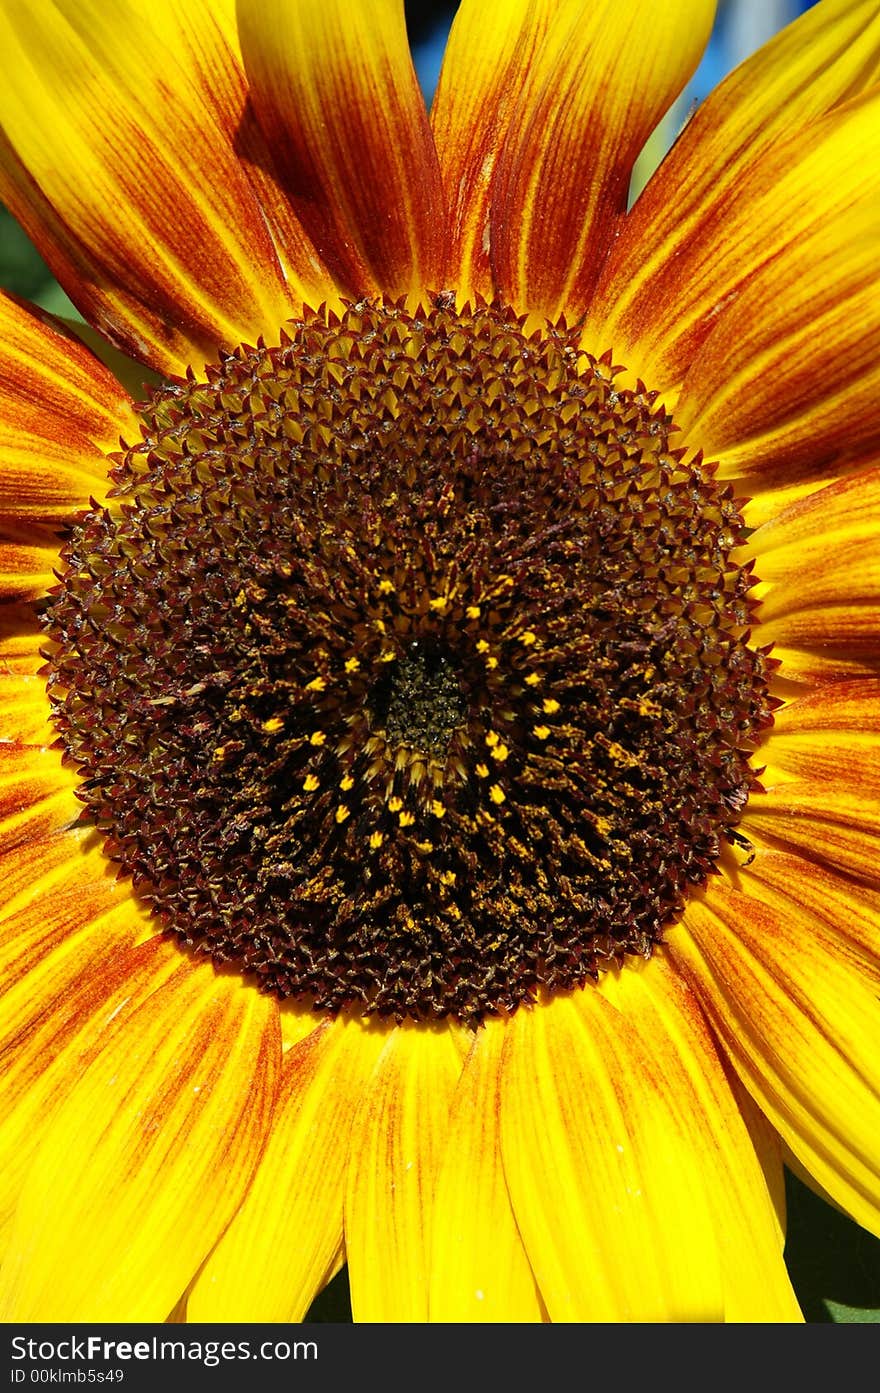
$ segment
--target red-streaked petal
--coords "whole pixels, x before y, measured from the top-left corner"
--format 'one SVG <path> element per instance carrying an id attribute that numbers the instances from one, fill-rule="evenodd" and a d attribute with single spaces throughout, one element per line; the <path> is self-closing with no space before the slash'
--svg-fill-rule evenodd
<path id="1" fill-rule="evenodd" d="M 679 425 L 707 456 L 720 462 L 720 478 L 741 477 L 747 494 L 822 475 L 835 459 L 880 448 L 880 425 L 876 405 L 880 391 L 880 298 L 877 293 L 877 246 L 880 239 L 880 198 L 875 190 L 861 205 L 811 231 L 762 268 L 720 314 L 684 380 L 675 415 Z"/>
<path id="2" fill-rule="evenodd" d="M 398 294 L 441 288 L 447 241 L 447 226 L 439 168 L 423 101 L 409 53 L 401 0 L 241 0 L 238 9 L 242 49 L 255 110 L 294 208 L 341 287 L 351 292 L 377 291 Z"/>
<path id="3" fill-rule="evenodd" d="M 51 530 L 36 524 L 20 524 L 0 528 L 0 603 L 7 604 L 32 603 L 44 595 L 58 581 L 55 571 L 59 564 L 60 537 Z"/>
<path id="4" fill-rule="evenodd" d="M 799 916 L 803 920 L 814 919 L 809 938 L 819 937 L 836 956 L 849 959 L 855 967 L 880 985 L 880 891 L 854 881 L 836 869 L 804 856 L 760 846 L 752 863 L 739 868 L 735 881 L 736 887 L 756 899 L 772 903 L 780 913 Z"/>
<path id="5" fill-rule="evenodd" d="M 490 300 L 495 291 L 490 260 L 490 199 L 492 182 L 515 106 L 521 100 L 532 75 L 534 59 L 563 0 L 462 0 L 453 21 L 430 114 L 450 216 L 450 254 L 446 278 L 464 300 L 477 293 Z"/>
<path id="6" fill-rule="evenodd" d="M 59 525 L 72 510 L 88 506 L 90 494 L 101 492 L 107 484 L 107 453 L 118 448 L 121 434 L 133 439 L 140 438 L 131 400 L 112 373 L 77 339 L 56 320 L 0 292 L 0 523 L 30 520 Z"/>
<path id="7" fill-rule="evenodd" d="M 121 1028 L 138 1005 L 183 968 L 181 955 L 174 945 L 157 938 L 134 949 L 121 913 L 87 924 L 71 946 L 73 953 L 57 954 L 73 971 L 35 974 L 34 992 L 52 986 L 53 994 L 33 1003 L 31 1027 L 3 1055 L 4 1086 L 0 1116 L 0 1227 L 6 1236 L 18 1196 L 35 1154 L 72 1086 L 105 1044 L 108 1032 Z M 4 1001 L 2 1014 L 9 1016 Z"/>
<path id="8" fill-rule="evenodd" d="M 819 1183 L 860 1223 L 876 1232 L 880 1229 L 880 1074 L 875 1044 L 880 1026 L 880 1002 L 848 961 L 830 951 L 812 934 L 813 918 L 784 912 L 732 889 L 719 877 L 712 882 L 704 900 L 691 900 L 682 923 L 669 936 L 668 953 L 693 986 L 731 1062 L 769 1120 Z"/>
<path id="9" fill-rule="evenodd" d="M 866 794 L 849 782 L 837 781 L 783 782 L 751 797 L 740 828 L 747 837 L 753 829 L 763 841 L 767 839 L 874 885 L 880 885 L 880 794 L 870 788 Z"/>
<path id="10" fill-rule="evenodd" d="M 531 65 L 526 88 L 515 107 L 491 195 L 491 256 L 496 288 L 518 310 L 575 321 L 587 307 L 605 258 L 618 233 L 625 213 L 632 170 L 640 148 L 695 69 L 710 34 L 715 12 L 715 0 L 655 0 L 647 27 L 642 0 L 602 0 L 589 6 L 581 0 L 563 0 Z"/>
<path id="11" fill-rule="evenodd" d="M 82 806 L 75 797 L 76 777 L 70 768 L 62 766 L 58 752 L 54 749 L 0 743 L 0 857 L 15 852 L 31 843 L 35 837 L 56 831 L 77 821 Z"/>
<path id="12" fill-rule="evenodd" d="M 702 1175 L 697 1123 L 664 1080 L 669 1043 L 647 1041 L 629 1016 L 617 1011 L 605 995 L 589 986 L 585 991 L 515 1012 L 507 1036 L 501 1081 L 501 1140 L 504 1169 L 517 1223 L 544 1302 L 553 1321 L 661 1321 L 722 1319 L 723 1299 L 719 1253 Z"/>
<path id="13" fill-rule="evenodd" d="M 863 679 L 822 685 L 787 703 L 775 713 L 774 724 L 761 750 L 761 762 L 767 767 L 761 782 L 769 787 L 782 780 L 801 779 L 810 782 L 848 783 L 855 788 L 880 794 L 880 680 Z"/>
<path id="14" fill-rule="evenodd" d="M 617 245 L 606 265 L 586 326 L 589 347 L 614 348 L 615 357 L 663 391 L 680 382 L 694 357 L 695 349 L 725 297 L 736 287 L 729 273 L 731 254 L 736 264 L 752 271 L 771 254 L 771 247 L 754 239 L 753 188 L 763 152 L 795 132 L 790 159 L 797 160 L 810 123 L 842 101 L 870 88 L 877 77 L 880 22 L 874 0 L 823 0 L 740 66 L 702 103 L 627 218 Z M 790 207 L 784 206 L 782 222 L 798 240 Z M 769 164 L 757 180 L 759 187 L 772 175 Z M 734 239 L 744 237 L 737 257 Z M 829 184 L 835 185 L 834 168 L 828 171 Z"/>
<path id="15" fill-rule="evenodd" d="M 31 235 L 77 307 L 121 349 L 163 371 L 177 371 L 215 355 L 216 348 L 272 334 L 297 307 L 296 287 L 287 285 L 260 207 L 233 146 L 235 126 L 245 99 L 242 74 L 211 6 L 182 6 L 163 0 L 146 7 L 122 0 L 37 0 L 0 11 L 0 38 L 6 73 L 0 100 L 4 144 L 0 151 L 0 194 Z"/>
<path id="16" fill-rule="evenodd" d="M 299 1321 L 333 1270 L 342 1245 L 344 1184 L 352 1118 L 386 1034 L 365 1028 L 358 1022 L 337 1021 L 316 1029 L 284 1056 L 280 1089 L 267 1148 L 243 1205 L 199 1275 L 188 1301 L 189 1321 Z"/>
<path id="17" fill-rule="evenodd" d="M 33 882 L 12 898 L 11 906 L 4 915 L 0 955 L 2 986 L 0 993 L 0 1048 L 19 1031 L 25 1031 L 59 994 L 66 975 L 90 971 L 92 966 L 89 944 L 93 937 L 116 936 L 121 942 L 134 941 L 148 922 L 146 914 L 132 898 L 128 887 L 116 879 L 114 866 L 103 856 L 96 836 L 68 832 L 41 839 L 36 855 L 22 855 L 33 874 Z M 63 843 L 65 858 L 61 863 L 52 861 L 53 844 Z M 46 974 L 47 988 L 40 991 L 41 974 Z"/>
<path id="18" fill-rule="evenodd" d="M 790 654 L 793 674 L 813 671 L 846 677 L 845 662 L 859 662 L 866 668 L 876 667 L 880 612 L 880 467 L 839 480 L 794 503 L 754 532 L 749 542 L 760 580 L 753 593 L 761 602 L 755 641 L 774 643 L 787 671 Z"/>
<path id="19" fill-rule="evenodd" d="M 498 1083 L 507 1021 L 487 1019 L 477 1032 L 452 1101 L 452 1110 L 434 1197 L 429 1300 L 429 1318 L 435 1322 L 539 1322 L 547 1319 L 515 1220 L 501 1164 Z"/>
<path id="20" fill-rule="evenodd" d="M 8 1321 L 159 1321 L 165 1318 L 228 1223 L 246 1193 L 269 1131 L 281 1057 L 277 1004 L 236 978 L 216 973 L 209 965 L 188 963 L 182 973 L 147 998 L 77 1080 L 47 1129 L 20 1194 L 0 1280 L 0 1309 Z"/>
<path id="21" fill-rule="evenodd" d="M 433 1196 L 442 1149 L 448 1133 L 451 1102 L 463 1065 L 453 1032 L 443 1028 L 434 1029 L 408 1023 L 394 1029 L 365 1088 L 353 1122 L 345 1202 L 345 1238 L 354 1319 L 359 1322 L 415 1322 L 427 1320 Z"/>

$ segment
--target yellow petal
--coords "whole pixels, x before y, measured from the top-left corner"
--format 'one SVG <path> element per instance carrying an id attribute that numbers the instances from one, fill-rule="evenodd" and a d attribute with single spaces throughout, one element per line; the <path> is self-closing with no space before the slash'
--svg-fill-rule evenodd
<path id="1" fill-rule="evenodd" d="M 783 658 L 783 672 L 828 673 L 842 677 L 875 667 L 880 617 L 880 469 L 874 468 L 837 481 L 792 504 L 755 531 L 749 541 L 760 580 L 753 593 L 761 602 L 756 642 L 776 644 L 775 656 Z"/>
<path id="2" fill-rule="evenodd" d="M 236 978 L 215 973 L 211 966 L 187 964 L 184 971 L 146 999 L 85 1070 L 49 1125 L 20 1194 L 0 1283 L 0 1308 L 6 1321 L 163 1321 L 243 1199 L 269 1130 L 281 1056 L 276 1003 Z"/>
<path id="3" fill-rule="evenodd" d="M 0 661 L 3 671 L 11 675 L 37 675 L 45 663 L 45 659 L 40 651 L 44 642 L 43 633 L 36 615 L 30 605 L 20 603 L 0 605 Z"/>
<path id="4" fill-rule="evenodd" d="M 138 431 L 129 397 L 112 374 L 60 324 L 0 293 L 0 521 L 33 519 L 59 526 L 72 511 L 88 506 L 90 495 L 107 488 L 107 453 L 118 448 L 121 433 L 137 439 Z"/>
<path id="5" fill-rule="evenodd" d="M 34 866 L 35 880 L 26 893 L 16 896 L 18 907 L 3 914 L 3 935 L 0 941 L 0 1042 L 5 1043 L 18 1032 L 23 1033 L 63 990 L 66 983 L 92 971 L 91 941 L 94 936 L 105 942 L 130 943 L 141 930 L 146 917 L 131 896 L 127 886 L 115 879 L 112 868 L 95 844 L 74 834 L 65 834 L 66 861 L 41 876 L 39 862 Z"/>
<path id="6" fill-rule="evenodd" d="M 465 300 L 477 293 L 490 300 L 495 292 L 490 261 L 490 199 L 492 182 L 515 108 L 532 76 L 534 59 L 563 0 L 461 0 L 452 25 L 430 114 L 450 215 L 450 254 L 446 280 Z"/>
<path id="7" fill-rule="evenodd" d="M 854 969 L 880 984 L 880 892 L 843 875 L 835 868 L 806 857 L 766 846 L 759 846 L 754 860 L 747 866 L 740 867 L 734 882 L 737 888 L 756 899 L 773 904 L 780 914 L 794 915 L 804 922 L 810 922 L 809 939 L 818 937 L 836 957 L 849 960 Z"/>
<path id="8" fill-rule="evenodd" d="M 630 178 L 635 160 L 647 137 L 695 69 L 712 29 L 716 0 L 655 0 L 647 26 L 642 0 L 601 0 L 588 6 L 581 0 L 563 0 L 531 65 L 527 86 L 513 112 L 491 198 L 491 254 L 497 290 L 518 309 L 554 318 L 563 313 L 573 323 L 588 305 L 604 260 L 617 235 L 626 210 Z"/>
<path id="9" fill-rule="evenodd" d="M 880 884 L 880 863 L 877 858 L 880 839 L 880 796 L 864 794 L 850 783 L 797 781 L 781 783 L 751 797 L 740 827 L 746 836 L 754 829 L 762 838 L 798 851 L 829 866 L 863 879 L 874 885 Z"/>
<path id="10" fill-rule="evenodd" d="M 267 1148 L 243 1205 L 200 1273 L 188 1300 L 189 1321 L 281 1322 L 302 1320 L 312 1300 L 331 1274 L 341 1248 L 343 1227 L 343 1193 L 352 1116 L 385 1038 L 384 1032 L 341 1020 L 317 1028 L 284 1056 L 280 1087 Z"/>
<path id="11" fill-rule="evenodd" d="M 110 1037 L 142 1002 L 182 968 L 181 954 L 176 946 L 157 937 L 136 949 L 131 946 L 131 928 L 122 909 L 87 923 L 24 981 L 23 992 L 30 995 L 29 1022 L 11 992 L 0 1006 L 5 1044 L 3 1056 L 4 1087 L 0 1115 L 0 1229 L 5 1237 L 12 1221 L 18 1197 L 35 1155 L 68 1093 Z M 18 1038 L 9 1044 L 15 1005 L 23 1022 Z"/>
<path id="12" fill-rule="evenodd" d="M 105 877 L 109 880 L 115 878 L 115 868 L 102 856 L 97 835 L 88 828 L 40 830 L 38 817 L 34 815 L 32 836 L 26 830 L 20 845 L 0 854 L 0 876 L 5 891 L 0 905 L 0 923 L 20 915 L 19 923 L 32 925 L 35 943 L 47 928 L 50 933 L 56 919 L 63 919 L 65 891 L 70 888 L 79 889 Z M 5 947 L 0 962 L 8 963 Z M 9 935 L 1 941 L 9 942 Z"/>
<path id="13" fill-rule="evenodd" d="M 9 604 L 23 602 L 33 603 L 57 583 L 56 569 L 59 565 L 60 539 L 47 529 L 25 524 L 0 527 L 0 603 Z"/>
<path id="14" fill-rule="evenodd" d="M 439 1170 L 434 1201 L 429 1302 L 430 1319 L 435 1322 L 538 1322 L 547 1319 L 513 1214 L 501 1163 L 498 1102 L 500 1064 L 507 1022 L 489 1018 L 477 1032 L 453 1099 L 448 1133 Z"/>
<path id="15" fill-rule="evenodd" d="M 727 1322 L 798 1321 L 802 1319 L 783 1261 L 783 1233 L 779 1223 L 778 1195 L 771 1195 L 763 1167 L 698 1002 L 661 952 L 646 965 L 635 963 L 603 978 L 603 986 L 615 1006 L 637 1025 L 682 1119 L 686 1119 L 692 1147 L 697 1155 L 718 1241 L 724 1294 L 724 1317 Z M 781 1161 L 777 1144 L 774 1180 L 781 1182 Z"/>
<path id="16" fill-rule="evenodd" d="M 762 154 L 793 133 L 795 160 L 801 143 L 811 141 L 810 123 L 841 101 L 868 89 L 877 78 L 880 22 L 874 0 L 823 0 L 740 66 L 703 101 L 634 207 L 606 266 L 586 326 L 588 346 L 613 347 L 616 357 L 662 391 L 680 382 L 724 297 L 735 289 L 736 276 L 758 268 L 773 252 L 764 239 L 764 218 L 756 222 L 755 188 L 766 187 L 770 166 L 755 180 Z M 800 210 L 780 204 L 781 222 L 795 242 L 803 229 Z M 814 189 L 820 205 L 835 197 L 837 171 L 831 161 L 825 190 Z M 785 182 L 790 190 L 797 179 L 794 168 Z"/>
<path id="17" fill-rule="evenodd" d="M 56 831 L 78 820 L 81 806 L 75 796 L 76 776 L 69 768 L 62 766 L 58 752 L 50 748 L 25 746 L 0 743 L 0 855 L 6 855 L 30 844 L 35 837 Z"/>
<path id="18" fill-rule="evenodd" d="M 876 1048 L 880 1011 L 877 998 L 848 962 L 829 951 L 812 931 L 812 917 L 779 912 L 775 906 L 737 892 L 717 877 L 703 901 L 694 898 L 687 907 L 684 920 L 669 937 L 668 952 L 693 986 L 730 1061 L 768 1119 L 820 1184 L 863 1226 L 880 1231 L 880 1077 Z"/>
<path id="19" fill-rule="evenodd" d="M 660 1321 L 721 1320 L 723 1313 L 722 1275 L 692 1118 L 682 1109 L 676 1089 L 665 1082 L 663 1055 L 658 1056 L 629 1014 L 618 1012 L 605 995 L 589 986 L 585 990 L 515 1014 L 508 1030 L 501 1084 L 501 1137 L 504 1168 L 516 1219 L 547 1310 L 554 1321 Z"/>
<path id="20" fill-rule="evenodd" d="M 448 1132 L 451 1101 L 463 1065 L 452 1031 L 409 1023 L 396 1028 L 387 1041 L 354 1118 L 345 1201 L 345 1234 L 353 1315 L 356 1322 L 390 1321 L 409 1322 L 427 1320 L 433 1195 L 440 1158 Z"/>
<path id="21" fill-rule="evenodd" d="M 252 0 L 240 0 L 238 11 L 242 49 L 254 107 L 294 208 L 341 287 L 352 292 L 380 290 L 394 295 L 440 288 L 446 247 L 446 221 L 439 170 L 424 105 L 411 61 L 401 0 Z"/>
<path id="22" fill-rule="evenodd" d="M 761 748 L 761 760 L 766 768 L 760 779 L 765 787 L 792 780 L 839 782 L 880 795 L 880 685 L 875 679 L 824 684 L 787 703 L 775 713 L 773 726 Z"/>
<path id="23" fill-rule="evenodd" d="M 876 286 L 876 251 L 880 234 L 880 191 L 876 186 L 843 215 L 810 229 L 780 255 L 761 267 L 719 315 L 685 377 L 676 411 L 676 421 L 705 455 L 720 462 L 720 478 L 743 478 L 742 488 L 752 494 L 821 473 L 835 457 L 875 450 L 880 443 L 876 404 L 880 390 L 880 301 Z"/>
<path id="24" fill-rule="evenodd" d="M 0 154 L 0 194 L 31 235 L 78 308 L 119 347 L 160 370 L 173 372 L 214 355 L 217 346 L 274 334 L 295 306 L 262 214 L 234 147 L 235 127 L 246 98 L 243 77 L 211 5 L 179 6 L 168 0 L 37 0 L 0 9 L 0 41 L 6 72 L 0 102 L 6 154 Z"/>
<path id="25" fill-rule="evenodd" d="M 47 700 L 44 681 L 34 675 L 7 673 L 0 668 L 0 741 L 14 741 L 20 744 L 44 745 L 51 744 L 57 737 L 57 732 L 51 722 L 49 704 Z"/>

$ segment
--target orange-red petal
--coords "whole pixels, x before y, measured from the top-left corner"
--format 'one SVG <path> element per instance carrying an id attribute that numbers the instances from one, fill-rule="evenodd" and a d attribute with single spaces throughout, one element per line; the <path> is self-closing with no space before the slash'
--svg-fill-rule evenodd
<path id="1" fill-rule="evenodd" d="M 749 542 L 760 581 L 753 594 L 761 601 L 756 641 L 776 644 L 775 655 L 783 659 L 783 672 L 793 676 L 814 674 L 841 677 L 876 668 L 880 612 L 880 469 L 872 468 L 835 482 L 795 502 L 755 531 Z"/>
<path id="2" fill-rule="evenodd" d="M 379 291 L 395 295 L 441 288 L 448 232 L 440 174 L 424 103 L 412 65 L 401 0 L 240 0 L 238 11 L 242 49 L 255 110 L 293 206 L 341 288 L 353 293 Z"/>
<path id="3" fill-rule="evenodd" d="M 33 238 L 76 306 L 120 348 L 163 372 L 173 372 L 215 355 L 217 347 L 273 334 L 297 305 L 296 287 L 288 285 L 261 210 L 234 147 L 235 129 L 245 98 L 242 73 L 213 6 L 179 6 L 165 0 L 143 7 L 124 0 L 36 0 L 0 11 L 0 43 L 5 59 L 5 79 L 0 97 L 0 194 Z"/>
<path id="4" fill-rule="evenodd" d="M 490 300 L 495 291 L 490 258 L 490 207 L 492 183 L 516 105 L 521 102 L 531 79 L 535 60 L 561 0 L 462 0 L 452 23 L 430 117 L 449 209 L 450 245 L 447 279 L 464 300 L 477 293 Z"/>
<path id="5" fill-rule="evenodd" d="M 840 102 L 870 88 L 877 78 L 880 22 L 874 0 L 822 0 L 729 75 L 700 106 L 637 201 L 606 264 L 586 325 L 587 345 L 600 353 L 612 347 L 616 357 L 663 392 L 680 382 L 726 296 L 734 292 L 739 281 L 773 253 L 754 199 L 760 188 L 772 198 L 773 163 L 761 160 L 774 145 L 789 136 L 793 139 L 786 161 L 794 166 L 812 139 L 810 124 Z M 788 204 L 780 205 L 780 226 L 795 242 L 803 230 Z M 835 170 L 828 168 L 825 194 L 816 189 L 817 200 L 835 196 Z M 859 147 L 841 152 L 841 161 L 863 155 Z M 793 189 L 798 177 L 793 167 L 785 186 Z"/>
<path id="6" fill-rule="evenodd" d="M 695 69 L 711 31 L 716 0 L 655 0 L 647 28 L 642 0 L 623 0 L 585 5 L 582 0 L 563 0 L 528 70 L 526 85 L 513 111 L 491 196 L 491 259 L 498 293 L 517 308 L 554 319 L 563 313 L 571 323 L 579 318 L 588 304 L 606 256 L 620 230 L 626 209 L 632 169 L 641 146 Z"/>

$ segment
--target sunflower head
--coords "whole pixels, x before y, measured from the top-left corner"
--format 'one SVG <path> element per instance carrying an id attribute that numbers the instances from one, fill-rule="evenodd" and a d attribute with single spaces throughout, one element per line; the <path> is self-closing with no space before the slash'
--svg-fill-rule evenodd
<path id="1" fill-rule="evenodd" d="M 401 0 L 0 1 L 0 190 L 89 324 L 101 357 L 52 317 L 0 296 L 0 962 L 0 1044 L 9 1080 L 0 1114 L 0 1320 L 298 1320 L 345 1260 L 356 1320 L 798 1320 L 783 1256 L 783 1155 L 859 1222 L 880 1233 L 878 758 L 880 231 L 880 20 L 876 0 L 821 0 L 705 100 L 634 203 L 628 198 L 639 153 L 697 65 L 715 16 L 713 1 L 619 0 L 461 0 L 430 113 L 412 69 Z"/>
<path id="2" fill-rule="evenodd" d="M 618 385 L 619 370 L 588 355 L 564 323 L 527 334 L 524 321 L 497 304 L 456 309 L 450 295 L 436 295 L 410 314 L 401 303 L 366 301 L 287 324 L 278 347 L 239 348 L 205 376 L 157 390 L 142 411 L 142 438 L 118 459 L 111 498 L 79 519 L 64 550 L 65 573 L 44 613 L 55 718 L 66 749 L 79 765 L 87 814 L 162 923 L 220 963 L 234 963 L 282 996 L 307 997 L 315 1008 L 478 1020 L 550 989 L 576 986 L 628 953 L 648 956 L 692 886 L 705 883 L 754 783 L 748 756 L 769 719 L 766 654 L 749 647 L 751 567 L 734 563 L 743 525 L 731 488 L 675 444 L 674 423 L 650 391 Z"/>

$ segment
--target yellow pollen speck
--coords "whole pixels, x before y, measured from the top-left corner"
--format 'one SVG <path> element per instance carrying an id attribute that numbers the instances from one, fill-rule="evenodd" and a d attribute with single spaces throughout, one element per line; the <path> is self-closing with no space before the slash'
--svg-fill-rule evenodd
<path id="1" fill-rule="evenodd" d="M 465 613 L 467 618 L 472 620 L 480 618 L 480 607 L 476 605 L 471 605 L 466 608 Z"/>
<path id="2" fill-rule="evenodd" d="M 319 779 L 313 774 L 308 774 L 305 779 L 303 785 L 304 791 L 308 792 L 315 791 L 320 785 Z"/>
<path id="3" fill-rule="evenodd" d="M 485 737 L 485 744 L 491 748 L 499 742 L 499 736 L 494 730 L 490 730 Z"/>
<path id="4" fill-rule="evenodd" d="M 323 691 L 326 687 L 326 681 L 322 676 L 318 676 L 310 681 L 305 688 L 306 691 Z"/>
<path id="5" fill-rule="evenodd" d="M 324 732 L 320 730 L 313 732 L 310 738 L 310 743 L 315 746 L 322 746 L 326 741 L 326 736 Z"/>
<path id="6" fill-rule="evenodd" d="M 544 700 L 543 705 L 543 710 L 546 714 L 551 715 L 556 713 L 560 710 L 560 705 L 558 701 L 554 699 L 549 698 Z"/>
<path id="7" fill-rule="evenodd" d="M 397 655 L 394 650 L 386 650 L 379 655 L 379 660 L 384 663 L 395 661 Z"/>
<path id="8" fill-rule="evenodd" d="M 436 612 L 443 613 L 448 606 L 449 602 L 448 598 L 444 596 L 440 596 L 433 599 L 429 602 L 429 607 Z"/>
<path id="9" fill-rule="evenodd" d="M 544 725 L 534 727 L 533 732 L 538 739 L 542 740 L 546 740 L 551 733 L 550 728 Z"/>
<path id="10" fill-rule="evenodd" d="M 488 766 L 481 762 L 476 765 L 475 770 L 476 774 L 480 777 L 483 778 L 488 776 L 489 772 Z"/>
<path id="11" fill-rule="evenodd" d="M 357 670 L 360 665 L 360 660 L 356 657 L 352 657 L 345 661 L 345 670 L 347 673 L 351 673 Z"/>
<path id="12" fill-rule="evenodd" d="M 492 756 L 496 761 L 503 762 L 508 758 L 509 750 L 505 743 L 500 743 L 492 749 Z"/>
<path id="13" fill-rule="evenodd" d="M 446 810 L 444 804 L 437 800 L 433 800 L 431 806 L 431 811 L 434 816 L 441 819 L 445 814 Z"/>
<path id="14" fill-rule="evenodd" d="M 283 728 L 284 723 L 282 719 L 278 717 L 272 717 L 262 723 L 262 730 L 267 733 L 274 733 Z"/>
<path id="15" fill-rule="evenodd" d="M 344 805 L 339 805 L 336 810 L 335 816 L 336 822 L 340 824 L 346 820 L 350 815 L 350 809 Z"/>
<path id="16" fill-rule="evenodd" d="M 403 807 L 403 800 L 397 796 L 394 796 L 389 800 L 388 805 L 389 809 L 392 813 L 397 812 Z"/>
<path id="17" fill-rule="evenodd" d="M 394 587 L 391 581 L 385 578 L 380 581 L 378 588 L 380 594 L 387 594 L 393 591 Z"/>
<path id="18" fill-rule="evenodd" d="M 354 785 L 354 780 L 352 776 L 347 774 L 340 780 L 340 788 L 344 791 L 350 790 Z"/>
<path id="19" fill-rule="evenodd" d="M 212 755 L 212 760 L 216 762 L 221 762 L 224 760 L 226 753 L 226 748 L 224 744 L 214 748 Z"/>
<path id="20" fill-rule="evenodd" d="M 608 746 L 608 753 L 614 762 L 624 767 L 628 768 L 638 764 L 638 758 L 627 750 L 617 742 L 611 742 Z"/>
<path id="21" fill-rule="evenodd" d="M 537 685 L 540 681 L 540 675 L 535 672 L 530 672 L 525 679 L 527 685 L 532 686 Z"/>
<path id="22" fill-rule="evenodd" d="M 399 815 L 399 825 L 402 827 L 410 826 L 415 822 L 415 818 L 413 814 L 407 810 L 402 810 Z"/>
<path id="23" fill-rule="evenodd" d="M 442 871 L 439 878 L 442 884 L 449 886 L 454 885 L 456 881 L 456 873 L 449 869 Z"/>
<path id="24" fill-rule="evenodd" d="M 480 639 L 476 644 L 476 651 L 479 653 L 486 653 L 489 649 L 489 643 L 484 639 Z"/>
<path id="25" fill-rule="evenodd" d="M 384 838 L 384 834 L 380 831 L 375 831 L 370 835 L 369 844 L 372 849 L 377 849 L 382 845 Z"/>
<path id="26" fill-rule="evenodd" d="M 490 787 L 489 796 L 493 802 L 500 805 L 505 801 L 505 794 L 502 788 L 499 785 L 495 784 Z"/>
<path id="27" fill-rule="evenodd" d="M 532 646 L 536 641 L 536 636 L 534 632 L 530 630 L 523 633 L 520 637 L 520 641 L 526 646 Z"/>
<path id="28" fill-rule="evenodd" d="M 434 844 L 429 840 L 424 840 L 426 841 L 417 842 L 416 847 L 419 852 L 426 855 L 431 853 L 434 849 Z"/>
<path id="29" fill-rule="evenodd" d="M 498 665 L 498 660 L 496 656 L 491 656 L 486 659 L 486 664 L 487 668 L 491 669 L 495 669 Z"/>

